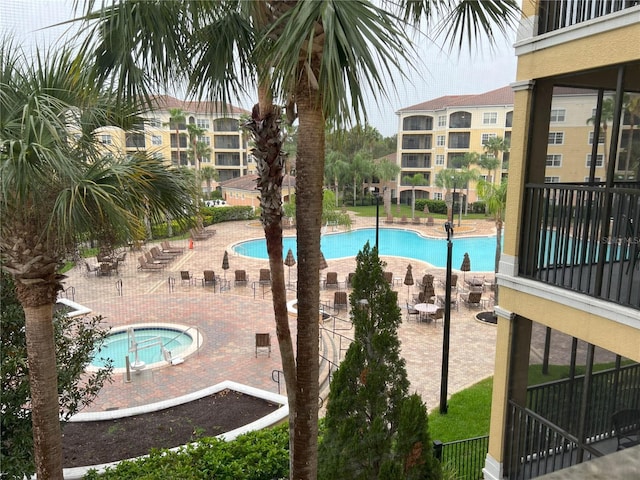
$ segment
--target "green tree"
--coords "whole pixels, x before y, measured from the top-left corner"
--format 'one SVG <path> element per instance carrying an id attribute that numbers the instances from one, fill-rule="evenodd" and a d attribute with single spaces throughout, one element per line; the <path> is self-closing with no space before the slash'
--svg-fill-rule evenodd
<path id="1" fill-rule="evenodd" d="M 332 150 L 327 153 L 325 168 L 325 184 L 335 189 L 336 202 L 339 203 L 339 193 L 340 189 L 339 187 L 342 180 L 347 174 L 349 167 L 346 156 L 342 152 Z"/>
<path id="2" fill-rule="evenodd" d="M 372 92 L 375 99 L 383 98 L 402 68 L 401 60 L 409 60 L 411 50 L 402 19 L 417 26 L 439 14 L 452 25 L 443 32 L 453 48 L 454 40 L 468 38 L 470 43 L 484 33 L 491 41 L 496 31 L 503 30 L 519 17 L 516 0 L 498 0 L 489 4 L 464 0 L 437 1 L 418 1 L 384 2 L 385 9 L 366 1 L 345 2 L 336 0 L 276 2 L 269 1 L 169 2 L 152 3 L 132 0 L 104 1 L 102 12 L 92 14 L 96 1 L 86 2 L 87 19 L 99 20 L 92 25 L 90 47 L 96 55 L 102 76 L 112 78 L 123 93 L 150 97 L 149 85 L 166 84 L 188 77 L 190 94 L 228 103 L 251 87 L 257 87 L 259 103 L 253 108 L 250 126 L 253 133 L 259 167 L 262 212 L 272 277 L 274 309 L 292 420 L 292 478 L 315 478 L 316 456 L 318 379 L 318 332 L 321 198 L 324 171 L 326 126 L 338 127 L 351 122 L 366 124 L 366 92 Z M 298 118 L 297 173 L 298 285 L 297 354 L 294 358 L 288 322 L 282 253 L 282 133 L 279 126 L 282 108 L 273 104 L 274 95 L 284 104 L 289 123 Z M 398 5 L 403 16 L 396 16 Z"/>
<path id="3" fill-rule="evenodd" d="M 17 299 L 14 285 L 9 275 L 3 272 L 0 277 L 0 321 L 2 325 L 1 336 L 2 395 L 0 423 L 2 434 L 0 446 L 0 462 L 3 474 L 10 478 L 30 477 L 35 471 L 31 411 L 28 407 L 30 395 L 28 368 L 26 362 L 27 352 L 24 311 Z M 85 372 L 85 366 L 92 358 L 94 352 L 102 343 L 109 330 L 100 327 L 102 318 L 68 317 L 60 310 L 53 318 L 60 411 L 61 419 L 66 420 L 93 401 L 105 382 L 110 381 L 111 364 L 92 372 Z"/>
<path id="4" fill-rule="evenodd" d="M 404 361 L 401 357 L 397 329 L 401 321 L 401 312 L 397 304 L 397 294 L 384 279 L 384 263 L 380 261 L 376 248 L 371 249 L 368 242 L 357 255 L 357 263 L 350 300 L 354 331 L 354 339 L 331 383 L 323 438 L 320 449 L 319 479 L 406 479 L 439 478 L 439 467 L 433 457 L 428 431 L 426 409 L 418 396 L 408 397 L 409 384 Z"/>
<path id="5" fill-rule="evenodd" d="M 415 215 L 415 186 L 425 185 L 427 183 L 425 178 L 423 174 L 418 173 L 411 176 L 407 176 L 403 177 L 403 181 L 411 185 L 412 189 L 412 220 Z"/>
<path id="6" fill-rule="evenodd" d="M 366 179 L 370 179 L 374 171 L 374 165 L 370 154 L 363 150 L 356 153 L 349 163 L 349 176 L 352 182 L 353 198 L 353 205 L 356 206 L 357 195 L 359 186 L 361 187 L 363 183 Z"/>
<path id="7" fill-rule="evenodd" d="M 180 139 L 183 134 L 180 133 L 180 125 L 186 123 L 186 114 L 182 109 L 178 108 L 169 108 L 170 121 L 164 125 L 175 129 L 177 152 L 177 165 L 182 166 Z"/>
<path id="8" fill-rule="evenodd" d="M 182 183 L 157 160 L 140 155 L 121 157 L 103 155 L 95 130 L 104 125 L 119 126 L 126 130 L 141 122 L 138 105 L 119 103 L 90 73 L 83 58 L 74 58 L 69 48 L 62 48 L 51 54 L 36 53 L 35 58 L 27 57 L 18 46 L 7 40 L 0 47 L 0 142 L 0 212 L 1 224 L 0 249 L 2 269 L 13 276 L 18 300 L 24 309 L 32 414 L 34 454 L 37 478 L 62 479 L 62 456 L 53 318 L 53 310 L 62 277 L 58 270 L 70 252 L 75 251 L 77 234 L 95 232 L 106 224 L 134 239 L 145 217 L 160 221 L 165 211 L 177 218 L 184 218 L 183 208 L 189 198 Z"/>
<path id="9" fill-rule="evenodd" d="M 386 158 L 384 158 L 375 164 L 374 169 L 374 173 L 378 178 L 383 187 L 383 198 L 386 216 L 390 216 L 391 204 L 391 187 L 387 183 L 396 178 L 396 176 L 400 173 L 401 169 L 397 163 L 391 161 Z"/>
<path id="10" fill-rule="evenodd" d="M 502 137 L 497 136 L 495 137 L 490 137 L 483 145 L 483 149 L 489 156 L 494 158 L 500 162 L 493 168 L 494 174 L 491 179 L 492 183 L 497 184 L 502 182 L 501 174 L 499 179 L 496 170 L 498 166 L 502 165 L 502 159 L 501 154 L 508 152 L 510 147 L 508 142 Z M 501 166 L 499 170 L 502 170 Z"/>
<path id="11" fill-rule="evenodd" d="M 603 142 L 604 146 L 603 153 L 603 166 L 606 172 L 607 168 L 608 137 L 607 139 L 608 126 L 614 119 L 614 112 L 615 108 L 614 101 L 612 98 L 603 99 L 600 120 L 600 130 L 603 136 Z M 586 120 L 587 125 L 594 124 L 597 120 L 595 115 Z M 594 134 L 593 141 L 599 143 L 599 139 L 596 139 Z"/>
<path id="12" fill-rule="evenodd" d="M 347 213 L 343 213 L 337 209 L 336 198 L 334 194 L 331 190 L 325 190 L 323 194 L 323 204 L 322 221 L 323 225 L 330 223 L 335 223 L 333 224 L 349 227 L 351 226 L 351 219 Z"/>
<path id="13" fill-rule="evenodd" d="M 458 170 L 447 168 L 449 169 L 444 169 L 437 173 L 435 179 L 435 185 L 446 190 L 445 198 L 450 196 L 451 200 L 446 202 L 447 204 L 447 217 L 450 222 L 453 222 L 455 200 L 454 193 L 457 189 L 461 189 L 465 183 L 465 173 Z"/>
<path id="14" fill-rule="evenodd" d="M 505 181 L 498 185 L 481 180 L 478 185 L 478 195 L 485 203 L 488 211 L 493 215 L 496 227 L 496 241 L 495 264 L 495 272 L 498 272 L 502 246 L 501 248 L 502 233 L 504 214 L 506 208 L 507 188 L 507 182 Z M 496 305 L 498 301 L 498 289 L 496 284 L 495 299 Z"/>
<path id="15" fill-rule="evenodd" d="M 200 177 L 202 182 L 203 180 L 207 187 L 207 192 L 210 198 L 212 191 L 212 182 L 218 179 L 218 173 L 216 169 L 212 166 L 206 165 L 201 168 L 199 172 Z M 209 150 L 210 152 L 210 147 L 206 146 Z M 203 154 L 206 155 L 206 152 Z"/>

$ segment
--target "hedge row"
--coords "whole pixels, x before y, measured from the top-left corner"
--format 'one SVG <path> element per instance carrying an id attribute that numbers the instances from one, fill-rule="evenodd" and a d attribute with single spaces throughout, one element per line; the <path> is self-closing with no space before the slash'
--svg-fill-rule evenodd
<path id="1" fill-rule="evenodd" d="M 201 212 L 204 226 L 230 221 L 241 220 L 251 220 L 255 215 L 252 206 L 229 206 L 227 207 L 202 207 Z M 152 226 L 152 237 L 156 239 L 168 237 L 167 230 L 167 224 L 164 222 Z M 186 234 L 191 226 L 179 224 L 176 220 L 172 220 L 171 224 L 173 233 L 176 236 Z"/>

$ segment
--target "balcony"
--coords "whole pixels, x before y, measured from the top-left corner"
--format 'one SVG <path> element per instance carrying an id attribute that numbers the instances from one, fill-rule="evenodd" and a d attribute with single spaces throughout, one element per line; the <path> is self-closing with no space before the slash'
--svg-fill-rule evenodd
<path id="1" fill-rule="evenodd" d="M 522 223 L 521 252 L 519 260 L 519 276 L 542 282 L 636 309 L 640 309 L 640 182 L 615 183 L 611 189 L 600 183 L 584 184 L 528 184 L 525 189 L 525 206 Z"/>
<path id="2" fill-rule="evenodd" d="M 589 1 L 581 0 L 540 0 L 540 5 L 538 31 L 538 35 L 540 35 L 584 22 L 635 6 L 640 4 L 640 0 Z"/>

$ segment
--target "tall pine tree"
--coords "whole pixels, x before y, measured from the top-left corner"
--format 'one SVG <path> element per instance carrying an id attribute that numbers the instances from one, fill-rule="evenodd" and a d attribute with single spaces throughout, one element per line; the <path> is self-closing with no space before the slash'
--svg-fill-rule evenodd
<path id="1" fill-rule="evenodd" d="M 397 329 L 401 320 L 401 311 L 397 304 L 397 295 L 383 277 L 385 263 L 380 261 L 377 250 L 367 243 L 357 257 L 357 264 L 350 301 L 355 338 L 338 370 L 333 376 L 325 421 L 325 431 L 319 450 L 319 480 L 380 479 L 426 479 L 435 480 L 441 478 L 440 465 L 434 457 L 428 430 L 426 407 L 417 394 L 408 395 L 409 384 L 404 361 L 401 357 Z"/>

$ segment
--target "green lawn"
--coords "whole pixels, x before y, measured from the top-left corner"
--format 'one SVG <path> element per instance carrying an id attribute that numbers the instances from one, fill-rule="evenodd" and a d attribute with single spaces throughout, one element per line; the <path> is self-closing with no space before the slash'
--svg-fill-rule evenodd
<path id="1" fill-rule="evenodd" d="M 357 216 L 368 217 L 376 217 L 376 208 L 375 204 L 370 206 L 354 206 L 346 205 L 345 207 L 347 210 L 355 212 Z M 404 216 L 411 219 L 411 207 L 405 204 L 401 204 L 398 209 L 398 205 L 393 205 L 391 208 L 391 212 L 395 218 L 400 218 Z M 446 214 L 437 214 L 431 213 L 427 215 L 421 210 L 415 210 L 415 216 L 419 218 L 424 219 L 430 216 L 437 220 L 438 219 L 446 219 Z M 468 220 L 480 219 L 485 220 L 488 218 L 485 214 L 469 214 L 461 216 L 463 221 Z M 382 219 L 386 218 L 383 205 L 380 203 L 380 218 Z"/>

